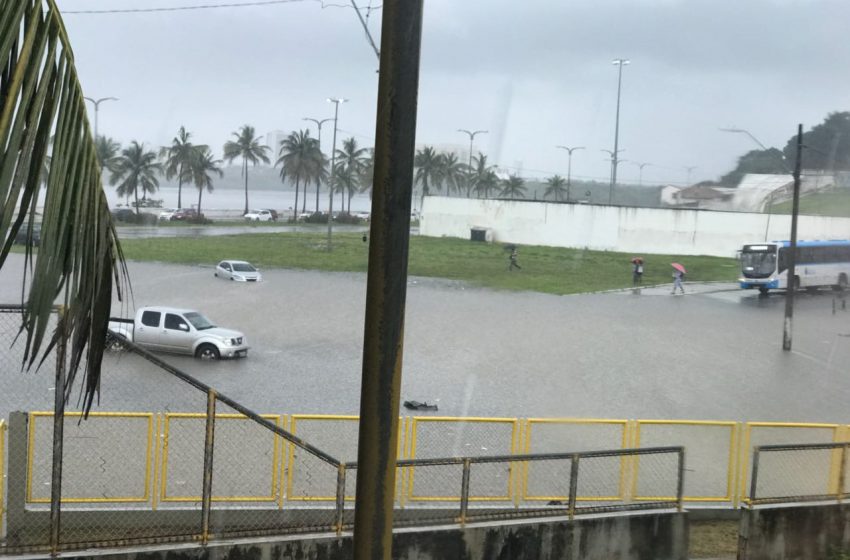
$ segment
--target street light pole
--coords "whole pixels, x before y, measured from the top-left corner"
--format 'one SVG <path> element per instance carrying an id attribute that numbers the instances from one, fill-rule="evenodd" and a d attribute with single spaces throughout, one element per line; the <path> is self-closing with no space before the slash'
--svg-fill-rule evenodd
<path id="1" fill-rule="evenodd" d="M 639 167 L 639 186 L 642 186 L 642 175 L 644 167 L 651 165 L 650 163 L 646 162 L 640 163 L 642 162 L 633 162 L 635 161 L 631 162 L 635 165 Z"/>
<path id="2" fill-rule="evenodd" d="M 691 182 L 691 177 L 692 171 L 698 168 L 698 166 L 685 166 L 684 169 L 685 169 L 687 173 L 686 186 L 690 186 Z"/>
<path id="3" fill-rule="evenodd" d="M 464 129 L 458 129 L 457 131 L 469 135 L 470 145 L 468 163 L 467 190 L 467 197 L 468 199 L 471 193 L 472 173 L 473 145 L 474 139 L 476 135 L 489 133 L 487 130 L 481 130 L 471 131 Z M 420 207 L 420 213 L 422 210 Z"/>
<path id="4" fill-rule="evenodd" d="M 617 158 L 617 152 L 610 150 L 604 149 L 599 150 L 609 154 L 612 170 L 612 180 L 616 173 L 615 169 L 619 162 Z M 613 189 L 614 185 L 613 180 L 609 186 L 609 198 L 608 205 L 612 204 L 613 198 Z M 620 153 L 626 150 L 619 150 Z"/>
<path id="5" fill-rule="evenodd" d="M 327 102 L 335 104 L 333 123 L 334 122 L 330 176 L 329 185 L 329 201 L 328 224 L 327 249 L 331 251 L 333 211 L 333 206 L 334 194 L 333 189 L 335 161 L 335 150 L 338 126 L 338 117 L 339 105 L 348 101 L 348 99 L 342 98 L 327 98 Z"/>
<path id="6" fill-rule="evenodd" d="M 92 103 L 94 107 L 95 115 L 94 135 L 96 140 L 98 136 L 98 131 L 99 107 L 100 103 L 107 101 L 118 101 L 118 98 L 112 97 L 107 97 L 96 99 L 88 97 L 84 97 L 84 99 Z"/>
<path id="7" fill-rule="evenodd" d="M 569 147 L 560 145 L 555 148 L 566 150 L 568 153 L 568 165 L 567 188 L 567 202 L 571 201 L 570 200 L 571 184 L 571 160 L 573 152 L 574 151 L 586 149 L 582 146 L 576 147 Z"/>
<path id="8" fill-rule="evenodd" d="M 612 204 L 613 196 L 613 191 L 616 185 L 617 179 L 617 168 L 618 164 L 617 160 L 619 149 L 618 150 L 619 129 L 620 107 L 621 94 L 622 74 L 623 66 L 630 64 L 630 60 L 621 58 L 612 60 L 612 64 L 618 65 L 618 82 L 617 97 L 614 146 L 612 158 L 611 183 L 609 189 L 609 205 Z"/>
<path id="9" fill-rule="evenodd" d="M 797 284 L 795 271 L 797 242 L 797 221 L 799 209 L 800 182 L 803 141 L 803 126 L 799 123 L 798 128 L 795 165 L 793 174 L 794 180 L 791 225 L 791 234 L 787 273 L 788 285 L 786 293 L 784 326 L 783 331 L 783 350 L 788 351 L 792 350 L 792 327 L 794 298 Z"/>
<path id="10" fill-rule="evenodd" d="M 325 122 L 329 122 L 335 119 L 330 118 L 322 119 L 321 120 L 313 118 L 303 118 L 304 121 L 309 121 L 313 122 L 317 125 L 318 133 L 318 140 L 320 152 L 321 152 L 321 142 L 322 126 Z M 318 212 L 319 206 L 319 189 L 317 186 L 316 197 L 316 212 Z"/>

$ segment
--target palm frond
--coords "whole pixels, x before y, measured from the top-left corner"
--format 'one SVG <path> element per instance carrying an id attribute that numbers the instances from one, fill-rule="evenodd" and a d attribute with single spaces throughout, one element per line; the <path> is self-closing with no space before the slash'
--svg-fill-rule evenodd
<path id="1" fill-rule="evenodd" d="M 68 398 L 85 357 L 82 406 L 87 413 L 99 391 L 100 373 L 114 284 L 120 295 L 129 278 L 101 184 L 101 172 L 70 45 L 55 0 L 18 0 L 0 2 L 0 207 L 0 268 L 4 266 L 14 238 L 26 220 L 30 236 L 47 164 L 40 243 L 37 254 L 27 245 L 25 270 L 33 272 L 24 278 L 24 310 L 21 329 L 25 336 L 23 367 L 31 368 L 41 356 L 42 361 L 63 336 L 69 337 L 70 360 L 65 388 L 56 387 Z M 60 327 L 48 334 L 51 317 L 56 302 L 63 304 Z"/>

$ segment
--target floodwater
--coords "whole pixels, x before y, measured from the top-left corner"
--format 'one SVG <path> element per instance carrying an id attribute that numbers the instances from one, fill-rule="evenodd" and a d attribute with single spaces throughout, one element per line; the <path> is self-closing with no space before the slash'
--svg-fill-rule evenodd
<path id="1" fill-rule="evenodd" d="M 776 293 L 766 298 L 725 285 L 692 286 L 689 295 L 671 297 L 666 288 L 573 296 L 491 291 L 455 281 L 411 278 L 408 289 L 402 398 L 438 403 L 441 416 L 565 416 L 572 417 L 846 422 L 850 383 L 850 311 L 833 310 L 833 293 L 800 294 L 795 312 L 793 353 L 781 351 L 784 296 Z M 365 289 L 365 274 L 265 269 L 263 284 L 240 284 L 213 278 L 212 267 L 130 263 L 134 304 L 198 308 L 220 325 L 244 331 L 252 349 L 246 359 L 205 364 L 188 357 L 166 356 L 167 360 L 258 412 L 356 414 L 359 408 Z M 102 381 L 101 408 L 109 410 L 174 411 L 204 409 L 203 396 L 163 374 L 122 361 L 108 368 Z M 23 373 L 5 363 L 0 378 L 0 419 L 16 408 L 50 407 L 52 400 L 52 370 Z M 0 280 L 0 302 L 19 302 L 21 257 L 12 254 Z M 122 305 L 117 303 L 112 313 L 120 315 Z"/>

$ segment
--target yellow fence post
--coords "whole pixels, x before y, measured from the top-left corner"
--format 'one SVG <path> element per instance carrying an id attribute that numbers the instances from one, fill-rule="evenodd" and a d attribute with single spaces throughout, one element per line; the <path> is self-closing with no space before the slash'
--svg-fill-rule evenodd
<path id="1" fill-rule="evenodd" d="M 6 479 L 5 444 L 5 435 L 7 427 L 4 420 L 0 419 L 0 528 L 2 528 L 5 508 L 4 481 Z"/>

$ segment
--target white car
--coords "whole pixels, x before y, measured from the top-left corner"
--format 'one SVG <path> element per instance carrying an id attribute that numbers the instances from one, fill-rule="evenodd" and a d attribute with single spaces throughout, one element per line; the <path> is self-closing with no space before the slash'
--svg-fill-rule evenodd
<path id="1" fill-rule="evenodd" d="M 234 281 L 247 282 L 258 282 L 262 281 L 262 276 L 257 268 L 245 261 L 229 260 L 222 260 L 215 268 L 214 276 Z"/>
<path id="2" fill-rule="evenodd" d="M 245 220 L 252 221 L 271 221 L 275 218 L 270 210 L 262 209 L 257 209 L 245 214 L 244 215 Z"/>
<path id="3" fill-rule="evenodd" d="M 175 213 L 179 210 L 175 208 L 166 208 L 161 211 L 159 215 L 159 220 L 164 221 L 170 221 Z"/>

